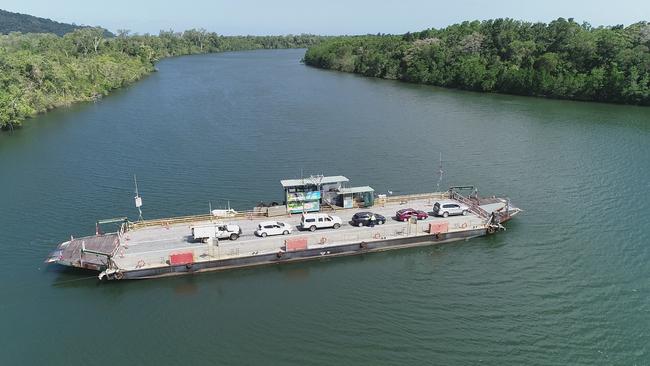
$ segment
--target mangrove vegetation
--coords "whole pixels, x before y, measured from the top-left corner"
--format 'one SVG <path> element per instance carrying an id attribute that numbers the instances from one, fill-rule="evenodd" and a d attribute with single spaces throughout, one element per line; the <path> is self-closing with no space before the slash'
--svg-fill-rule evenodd
<path id="1" fill-rule="evenodd" d="M 432 29 L 401 35 L 375 35 L 333 38 L 309 48 L 304 58 L 306 64 L 317 67 L 361 74 L 367 76 L 469 90 L 579 100 L 645 105 L 650 105 L 650 23 L 641 22 L 627 26 L 593 27 L 586 23 L 579 24 L 572 19 L 560 18 L 549 23 L 532 23 L 507 19 L 465 22 L 440 29 Z"/>

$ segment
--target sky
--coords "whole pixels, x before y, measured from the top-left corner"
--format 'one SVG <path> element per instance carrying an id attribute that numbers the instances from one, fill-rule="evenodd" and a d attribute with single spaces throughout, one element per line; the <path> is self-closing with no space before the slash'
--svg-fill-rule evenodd
<path id="1" fill-rule="evenodd" d="M 327 35 L 392 33 L 396 34 L 427 29 L 433 27 L 438 28 L 467 20 L 481 20 L 506 17 L 520 20 L 548 22 L 559 17 L 572 18 L 579 22 L 587 21 L 593 25 L 627 25 L 643 20 L 650 20 L 650 1 L 613 0 L 546 0 L 530 2 L 523 0 L 493 0 L 489 1 L 467 0 L 400 0 L 327 0 L 323 1 L 289 0 L 230 0 L 188 0 L 180 1 L 122 0 L 100 1 L 76 0 L 0 0 L 0 9 L 48 18 L 61 22 L 101 26 L 110 30 L 127 29 L 132 32 L 157 34 L 161 29 L 179 31 L 192 28 L 201 28 L 224 35 L 270 35 L 307 33 Z"/>

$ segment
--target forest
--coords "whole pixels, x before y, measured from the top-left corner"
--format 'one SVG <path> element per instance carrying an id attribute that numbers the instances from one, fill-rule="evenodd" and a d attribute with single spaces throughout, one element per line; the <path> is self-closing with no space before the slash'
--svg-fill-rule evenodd
<path id="1" fill-rule="evenodd" d="M 43 33 L 12 33 L 0 36 L 0 129 L 11 130 L 20 126 L 25 119 L 53 108 L 81 101 L 89 101 L 98 99 L 115 89 L 131 83 L 154 71 L 155 62 L 165 57 L 194 54 L 241 50 L 285 48 L 305 48 L 315 45 L 326 37 L 310 35 L 264 36 L 222 36 L 200 29 L 193 29 L 182 32 L 162 31 L 157 35 L 132 35 L 126 30 L 119 30 L 115 37 L 107 37 L 104 28 L 81 28 L 61 36 Z"/>
<path id="2" fill-rule="evenodd" d="M 0 34 L 6 34 L 14 32 L 29 33 L 51 33 L 62 36 L 77 29 L 88 28 L 88 26 L 82 26 L 54 21 L 50 19 L 42 18 L 26 14 L 16 13 L 7 11 L 0 9 Z M 103 30 L 106 36 L 113 36 L 113 34 L 107 30 Z"/>
<path id="3" fill-rule="evenodd" d="M 366 76 L 468 90 L 565 99 L 644 105 L 650 105 L 650 23 L 640 22 L 627 26 L 592 27 L 589 23 L 579 24 L 572 19 L 560 18 L 549 23 L 533 23 L 507 19 L 465 22 L 440 29 L 432 29 L 400 35 L 374 35 L 332 38 L 309 48 L 304 58 L 306 64 L 317 67 L 361 74 Z"/>

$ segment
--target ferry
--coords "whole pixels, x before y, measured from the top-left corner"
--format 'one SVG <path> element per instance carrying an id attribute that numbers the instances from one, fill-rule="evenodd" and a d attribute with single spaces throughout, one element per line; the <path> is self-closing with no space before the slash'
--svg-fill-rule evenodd
<path id="1" fill-rule="evenodd" d="M 44 262 L 96 271 L 100 280 L 146 279 L 266 265 L 275 265 L 324 258 L 347 256 L 413 247 L 435 245 L 498 233 L 505 230 L 504 224 L 523 210 L 512 205 L 508 198 L 492 196 L 480 197 L 474 186 L 449 187 L 448 191 L 406 195 L 376 194 L 370 186 L 350 187 L 348 178 L 341 176 L 312 176 L 308 178 L 281 180 L 284 193 L 283 204 L 260 205 L 251 210 L 240 212 L 231 209 L 213 210 L 209 214 L 147 220 L 143 220 L 141 210 L 139 220 L 131 221 L 125 217 L 96 221 L 94 236 L 72 237 L 59 245 Z M 367 224 L 360 223 L 354 215 L 360 212 L 366 213 Z M 136 206 L 140 209 L 142 200 L 137 193 L 136 183 Z M 115 232 L 103 233 L 105 226 L 114 226 Z"/>

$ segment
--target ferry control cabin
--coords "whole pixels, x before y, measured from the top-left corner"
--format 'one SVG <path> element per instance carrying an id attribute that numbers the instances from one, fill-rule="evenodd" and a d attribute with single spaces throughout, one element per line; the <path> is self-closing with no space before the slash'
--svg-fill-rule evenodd
<path id="1" fill-rule="evenodd" d="M 307 178 L 282 180 L 281 184 L 284 190 L 284 198 L 287 212 L 291 213 L 320 212 L 322 206 L 343 208 L 366 207 L 371 207 L 374 203 L 374 189 L 368 186 L 358 187 L 345 187 L 350 180 L 343 176 L 312 176 Z"/>

